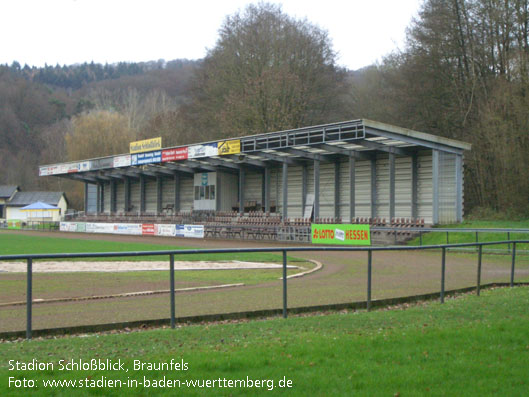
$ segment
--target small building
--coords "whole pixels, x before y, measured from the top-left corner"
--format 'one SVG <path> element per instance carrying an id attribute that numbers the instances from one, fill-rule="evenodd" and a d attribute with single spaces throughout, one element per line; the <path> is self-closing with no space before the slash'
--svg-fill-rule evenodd
<path id="1" fill-rule="evenodd" d="M 19 191 L 19 187 L 18 186 L 10 185 L 0 185 L 0 221 L 2 221 L 6 219 L 6 203 L 11 199 L 12 199 L 15 194 L 15 193 Z"/>
<path id="2" fill-rule="evenodd" d="M 46 221 L 58 222 L 66 212 L 68 206 L 68 202 L 64 192 L 25 192 L 17 191 L 10 200 L 6 201 L 5 208 L 5 220 L 30 220 L 28 216 L 28 212 L 23 210 L 22 208 L 37 202 L 41 202 L 59 208 L 59 211 L 54 210 L 49 212 L 49 216 L 46 217 Z"/>

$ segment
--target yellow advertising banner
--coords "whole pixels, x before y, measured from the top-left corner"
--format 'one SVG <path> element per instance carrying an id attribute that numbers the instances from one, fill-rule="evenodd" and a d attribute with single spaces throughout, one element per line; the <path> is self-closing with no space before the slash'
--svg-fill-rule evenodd
<path id="1" fill-rule="evenodd" d="M 229 140 L 225 141 L 219 141 L 218 144 L 218 154 L 221 155 L 237 154 L 240 153 L 240 140 Z"/>
<path id="2" fill-rule="evenodd" d="M 160 150 L 162 147 L 162 138 L 160 137 L 144 140 L 132 142 L 130 144 L 130 153 L 137 153 L 151 151 L 156 150 Z"/>

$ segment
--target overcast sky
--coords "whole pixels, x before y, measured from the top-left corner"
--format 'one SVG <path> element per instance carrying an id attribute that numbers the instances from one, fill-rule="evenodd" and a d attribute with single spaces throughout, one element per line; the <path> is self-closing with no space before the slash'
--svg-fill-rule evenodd
<path id="1" fill-rule="evenodd" d="M 0 64 L 15 62 L 36 66 L 90 62 L 98 63 L 137 62 L 162 59 L 169 60 L 181 58 L 196 59 L 204 57 L 207 49 L 213 47 L 217 39 L 217 33 L 226 16 L 243 9 L 248 4 L 257 2 L 249 0 L 77 0 L 1 0 L 2 20 L 0 24 L 0 35 L 1 39 Z M 335 50 L 339 55 L 339 64 L 353 70 L 372 64 L 396 48 L 402 48 L 406 28 L 416 14 L 423 0 L 284 0 L 272 2 L 282 4 L 283 11 L 298 18 L 304 18 L 329 32 Z"/>

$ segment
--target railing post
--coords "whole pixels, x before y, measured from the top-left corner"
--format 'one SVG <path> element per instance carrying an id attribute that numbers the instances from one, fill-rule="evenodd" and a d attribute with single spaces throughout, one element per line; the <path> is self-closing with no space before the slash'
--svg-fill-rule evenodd
<path id="1" fill-rule="evenodd" d="M 32 259 L 28 257 L 27 262 L 27 316 L 26 333 L 26 337 L 28 340 L 32 338 Z"/>
<path id="2" fill-rule="evenodd" d="M 372 273 L 372 251 L 368 249 L 367 280 L 367 298 L 366 307 L 367 311 L 369 311 L 371 307 L 371 303 Z"/>
<path id="3" fill-rule="evenodd" d="M 175 327 L 175 286 L 174 263 L 174 254 L 170 254 L 170 307 L 171 305 L 170 312 L 170 320 L 171 328 L 174 329 Z"/>
<path id="4" fill-rule="evenodd" d="M 481 276 L 482 260 L 482 247 L 480 244 L 478 247 L 478 260 L 477 279 L 477 294 L 479 297 L 480 293 Z"/>
<path id="5" fill-rule="evenodd" d="M 445 272 L 446 252 L 446 247 L 443 247 L 442 250 L 442 265 L 441 284 L 441 288 L 440 299 L 441 303 L 444 303 L 445 287 Z"/>
<path id="6" fill-rule="evenodd" d="M 479 241 L 479 233 L 477 230 L 475 233 L 476 239 L 476 243 L 480 242 Z M 481 247 L 480 245 L 479 247 Z"/>
<path id="7" fill-rule="evenodd" d="M 516 256 L 516 242 L 513 242 L 512 255 L 511 272 L 510 287 L 513 287 L 514 283 L 515 262 Z"/>
<path id="8" fill-rule="evenodd" d="M 287 251 L 283 249 L 283 318 L 287 318 Z"/>
<path id="9" fill-rule="evenodd" d="M 422 231 L 419 232 L 420 246 L 424 245 L 423 244 L 422 235 Z"/>
<path id="10" fill-rule="evenodd" d="M 446 235 L 446 243 L 448 246 L 449 242 L 449 233 L 447 230 Z"/>
<path id="11" fill-rule="evenodd" d="M 507 240 L 510 240 L 510 232 L 507 232 Z M 508 250 L 510 253 L 511 249 L 511 245 L 509 242 L 508 246 Z"/>

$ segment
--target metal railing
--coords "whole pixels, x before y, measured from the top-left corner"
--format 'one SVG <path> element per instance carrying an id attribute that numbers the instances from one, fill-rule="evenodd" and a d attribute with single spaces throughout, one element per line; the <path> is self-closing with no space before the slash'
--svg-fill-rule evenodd
<path id="1" fill-rule="evenodd" d="M 439 245 L 374 247 L 375 246 L 359 247 L 328 246 L 320 247 L 275 247 L 253 248 L 204 249 L 141 251 L 94 253 L 33 254 L 7 255 L 0 256 L 0 261 L 11 260 L 25 260 L 27 264 L 27 288 L 26 305 L 27 309 L 26 332 L 26 339 L 32 339 L 32 266 L 34 260 L 47 259 L 58 259 L 116 257 L 161 256 L 168 256 L 170 265 L 170 320 L 171 328 L 175 328 L 175 298 L 174 259 L 175 255 L 240 253 L 273 252 L 282 253 L 282 277 L 283 299 L 282 316 L 287 319 L 287 252 L 296 252 L 353 251 L 367 252 L 367 287 L 366 310 L 371 310 L 372 282 L 372 272 L 373 252 L 382 251 L 414 251 L 440 249 L 442 253 L 441 258 L 441 278 L 440 301 L 444 304 L 445 293 L 446 253 L 447 249 L 467 247 L 477 247 L 478 251 L 477 276 L 476 291 L 480 295 L 482 258 L 483 246 L 506 244 L 512 244 L 511 261 L 510 286 L 514 285 L 516 254 L 516 244 L 529 244 L 529 240 L 510 240 L 504 241 L 473 243 L 447 244 Z"/>

